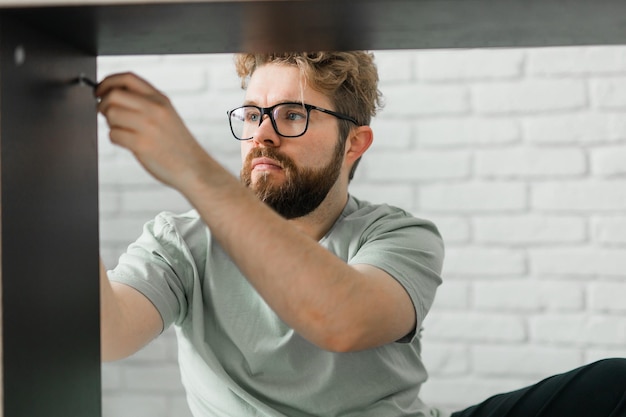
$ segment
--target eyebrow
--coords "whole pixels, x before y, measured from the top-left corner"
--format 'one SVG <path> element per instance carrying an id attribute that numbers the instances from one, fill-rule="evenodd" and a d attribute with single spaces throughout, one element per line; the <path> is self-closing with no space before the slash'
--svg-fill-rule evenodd
<path id="1" fill-rule="evenodd" d="M 276 105 L 286 103 L 300 103 L 304 104 L 305 102 L 300 100 L 296 100 L 284 99 L 286 100 L 281 100 L 272 105 Z M 242 105 L 248 105 L 261 107 L 263 106 L 258 105 L 255 101 L 251 100 L 245 100 Z M 270 107 L 272 106 L 267 106 Z"/>

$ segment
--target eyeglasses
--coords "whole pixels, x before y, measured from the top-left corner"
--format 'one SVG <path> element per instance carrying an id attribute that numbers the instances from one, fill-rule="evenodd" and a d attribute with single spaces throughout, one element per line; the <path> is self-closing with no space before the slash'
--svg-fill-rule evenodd
<path id="1" fill-rule="evenodd" d="M 244 106 L 231 110 L 227 112 L 228 117 L 232 134 L 238 140 L 251 140 L 256 130 L 261 124 L 266 114 L 267 114 L 276 133 L 282 137 L 293 138 L 301 136 L 307 131 L 309 121 L 310 111 L 315 110 L 329 114 L 343 120 L 347 120 L 357 125 L 359 124 L 354 118 L 323 108 L 308 104 L 292 102 L 280 103 L 270 107 L 262 107 L 251 105 Z"/>

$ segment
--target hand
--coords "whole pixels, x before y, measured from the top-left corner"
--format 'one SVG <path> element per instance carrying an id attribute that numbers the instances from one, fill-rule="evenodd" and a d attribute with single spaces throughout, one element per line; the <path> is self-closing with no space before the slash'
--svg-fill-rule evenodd
<path id="1" fill-rule="evenodd" d="M 109 136 L 112 142 L 131 151 L 144 168 L 160 181 L 181 191 L 187 179 L 193 178 L 194 168 L 199 166 L 207 155 L 189 131 L 167 97 L 146 81 L 131 73 L 112 75 L 104 79 L 95 90 L 95 95 L 99 98 L 98 111 L 104 115 L 110 128 Z"/>

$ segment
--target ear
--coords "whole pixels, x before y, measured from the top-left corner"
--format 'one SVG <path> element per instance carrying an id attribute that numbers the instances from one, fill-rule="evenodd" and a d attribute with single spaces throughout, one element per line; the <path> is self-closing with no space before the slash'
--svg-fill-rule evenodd
<path id="1" fill-rule="evenodd" d="M 351 166 L 364 154 L 373 142 L 373 132 L 370 126 L 359 126 L 352 129 L 349 134 L 346 143 L 346 162 Z"/>

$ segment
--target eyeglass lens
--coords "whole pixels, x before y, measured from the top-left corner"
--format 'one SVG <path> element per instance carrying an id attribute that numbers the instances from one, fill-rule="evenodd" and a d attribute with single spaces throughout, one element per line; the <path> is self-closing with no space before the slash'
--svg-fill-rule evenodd
<path id="1" fill-rule="evenodd" d="M 279 135 L 286 137 L 293 137 L 302 135 L 305 131 L 307 126 L 308 111 L 304 106 L 296 103 L 285 103 L 274 107 L 270 117 L 273 119 L 275 129 Z M 254 133 L 261 123 L 263 114 L 259 108 L 252 106 L 244 106 L 234 110 L 230 114 L 230 122 L 233 133 L 238 139 L 243 140 L 249 139 L 253 137 Z"/>

